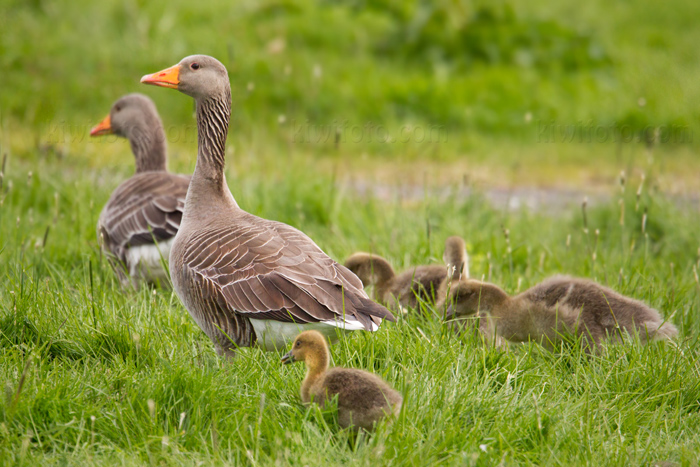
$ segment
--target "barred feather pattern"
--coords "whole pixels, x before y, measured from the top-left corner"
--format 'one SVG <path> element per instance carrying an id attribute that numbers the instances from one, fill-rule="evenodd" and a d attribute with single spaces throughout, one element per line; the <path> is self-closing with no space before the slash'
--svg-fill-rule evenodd
<path id="1" fill-rule="evenodd" d="M 149 120 L 148 123 L 149 127 L 145 127 L 137 126 L 130 129 L 129 141 L 133 153 L 135 157 L 136 167 L 136 173 L 163 171 L 167 171 L 167 162 L 165 134 L 160 120 L 156 114 L 155 116 L 143 116 Z"/>
<path id="2" fill-rule="evenodd" d="M 198 158 L 201 158 L 204 165 L 211 168 L 213 173 L 219 175 L 220 179 L 223 179 L 223 171 L 225 164 L 225 147 L 230 118 L 231 108 L 231 100 L 230 87 L 224 95 L 210 98 L 197 103 L 198 153 Z"/>

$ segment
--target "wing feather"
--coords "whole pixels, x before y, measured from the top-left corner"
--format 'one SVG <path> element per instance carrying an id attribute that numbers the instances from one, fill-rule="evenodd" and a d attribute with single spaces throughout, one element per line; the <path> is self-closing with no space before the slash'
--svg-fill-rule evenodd
<path id="1" fill-rule="evenodd" d="M 182 264 L 203 281 L 208 283 L 220 297 L 218 301 L 228 313 L 235 313 L 254 319 L 269 319 L 285 322 L 312 323 L 336 321 L 360 322 L 366 329 L 374 330 L 381 319 L 395 320 L 392 314 L 385 308 L 369 299 L 357 277 L 325 254 L 310 238 L 291 226 L 259 218 L 242 212 L 233 223 L 224 227 L 199 230 L 186 245 Z"/>
<path id="2" fill-rule="evenodd" d="M 151 244 L 155 241 L 164 241 L 174 237 L 180 227 L 190 177 L 162 172 L 148 172 L 135 175 L 121 184 L 114 192 L 103 209 L 98 222 L 98 232 L 103 237 L 104 247 L 122 261 L 126 263 L 126 253 L 129 248 L 134 246 Z"/>

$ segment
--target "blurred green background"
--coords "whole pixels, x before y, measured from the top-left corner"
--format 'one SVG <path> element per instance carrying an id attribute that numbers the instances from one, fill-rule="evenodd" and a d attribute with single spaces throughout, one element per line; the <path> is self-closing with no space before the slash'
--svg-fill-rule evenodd
<path id="1" fill-rule="evenodd" d="M 594 465 L 697 465 L 700 449 L 700 303 L 698 201 L 700 190 L 700 4 L 697 0 L 577 1 L 266 1 L 0 0 L 0 207 L 0 376 L 6 395 L 0 399 L 0 465 Z M 247 348 L 230 364 L 217 358 L 208 339 L 169 290 L 123 291 L 100 250 L 94 226 L 114 187 L 134 173 L 129 143 L 114 137 L 89 138 L 88 133 L 121 94 L 140 91 L 154 98 L 168 132 L 171 170 L 192 173 L 197 139 L 191 97 L 139 84 L 140 76 L 163 69 L 194 53 L 212 54 L 227 65 L 233 87 L 234 112 L 227 150 L 227 182 L 242 209 L 299 227 L 336 261 L 360 249 L 383 255 L 399 270 L 418 264 L 441 264 L 445 237 L 459 234 L 467 239 L 472 273 L 516 293 L 557 272 L 588 277 L 658 308 L 681 332 L 672 345 L 610 346 L 609 352 L 592 359 L 573 349 L 551 354 L 533 343 L 504 352 L 452 334 L 434 308 L 424 317 L 410 312 L 374 334 L 354 333 L 333 346 L 334 364 L 375 370 L 406 395 L 403 414 L 391 428 L 353 446 L 328 414 L 301 405 L 297 392 L 304 367 L 281 367 L 278 355 Z M 545 193 L 540 204 L 530 205 L 528 195 Z"/>
<path id="2" fill-rule="evenodd" d="M 643 148 L 655 142 L 666 162 L 662 169 L 677 178 L 671 189 L 681 180 L 694 187 L 698 164 L 695 154 L 700 138 L 700 86 L 700 2 L 687 0 L 621 2 L 535 1 L 317 1 L 306 0 L 211 2 L 109 0 L 101 2 L 4 0 L 0 5 L 0 57 L 1 73 L 0 116 L 4 128 L 0 143 L 20 154 L 41 142 L 64 146 L 62 150 L 84 154 L 89 126 L 99 121 L 119 95 L 137 91 L 154 97 L 167 128 L 194 124 L 191 99 L 139 85 L 138 80 L 145 73 L 157 71 L 194 52 L 214 55 L 228 67 L 235 97 L 231 140 L 236 151 L 274 157 L 283 149 L 321 157 L 338 157 L 363 168 L 368 158 L 381 163 L 461 163 L 489 169 L 484 179 L 499 183 L 498 172 L 525 165 L 516 176 L 520 184 L 594 183 L 596 177 L 584 171 L 615 173 L 631 165 L 646 164 Z M 179 134 L 171 137 L 171 146 L 192 152 L 196 142 Z"/>

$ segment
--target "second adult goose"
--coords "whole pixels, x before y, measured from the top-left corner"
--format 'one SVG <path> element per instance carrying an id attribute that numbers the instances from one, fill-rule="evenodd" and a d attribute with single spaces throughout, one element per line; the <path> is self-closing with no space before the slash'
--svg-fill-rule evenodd
<path id="1" fill-rule="evenodd" d="M 213 341 L 219 354 L 230 355 L 239 346 L 259 345 L 268 350 L 281 349 L 303 329 L 316 329 L 328 336 L 335 336 L 335 329 L 376 331 L 382 319 L 395 320 L 390 312 L 367 297 L 358 278 L 329 257 L 306 235 L 289 225 L 260 218 L 243 211 L 236 203 L 224 179 L 225 147 L 231 108 L 231 96 L 227 70 L 220 62 L 210 56 L 196 55 L 187 57 L 171 68 L 143 77 L 140 82 L 177 89 L 195 99 L 198 131 L 198 151 L 196 167 L 187 197 L 182 223 L 171 250 L 170 268 L 174 289 L 194 319 Z"/>
<path id="2" fill-rule="evenodd" d="M 168 277 L 162 265 L 162 258 L 168 258 L 173 239 L 178 230 L 184 209 L 184 205 L 190 177 L 182 175 L 172 174 L 167 171 L 167 160 L 165 134 L 159 115 L 151 99 L 141 94 L 130 94 L 122 97 L 114 103 L 108 116 L 91 130 L 90 135 L 116 134 L 129 140 L 136 163 L 136 173 L 117 187 L 100 214 L 97 227 L 102 247 L 117 260 L 117 272 L 123 284 L 136 284 L 143 280 L 150 282 L 164 282 Z"/>

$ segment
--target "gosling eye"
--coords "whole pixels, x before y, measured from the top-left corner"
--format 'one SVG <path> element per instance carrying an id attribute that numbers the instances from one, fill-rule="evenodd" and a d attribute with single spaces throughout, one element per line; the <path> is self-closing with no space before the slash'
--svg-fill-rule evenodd
<path id="1" fill-rule="evenodd" d="M 296 347 L 300 347 L 301 346 L 301 342 L 299 341 L 297 341 L 295 345 Z"/>
<path id="2" fill-rule="evenodd" d="M 115 105 L 115 111 L 118 112 L 121 110 L 121 106 L 117 105 L 116 107 Z"/>
<path id="3" fill-rule="evenodd" d="M 193 70 L 197 70 L 201 67 L 200 66 L 197 62 L 193 62 L 190 66 L 191 69 Z"/>

